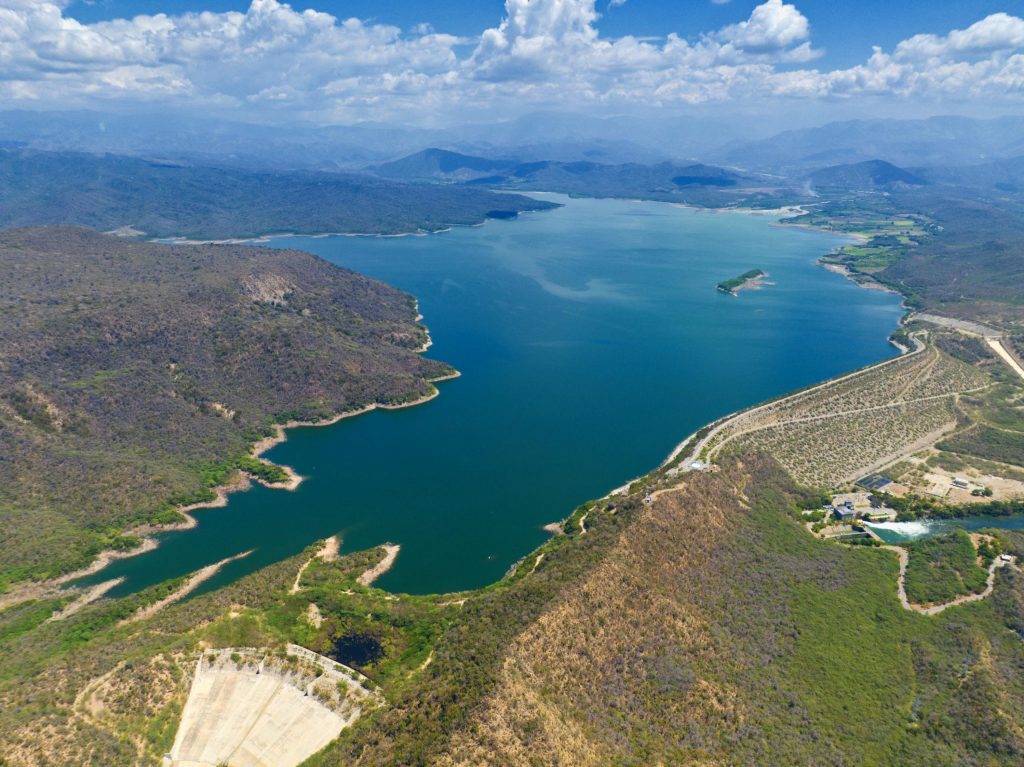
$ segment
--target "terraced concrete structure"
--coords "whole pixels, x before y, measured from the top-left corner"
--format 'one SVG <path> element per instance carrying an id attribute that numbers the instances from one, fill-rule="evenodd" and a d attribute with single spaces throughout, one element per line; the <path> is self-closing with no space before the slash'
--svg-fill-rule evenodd
<path id="1" fill-rule="evenodd" d="M 992 386 L 991 378 L 979 370 L 938 350 L 934 345 L 914 335 L 914 351 L 737 414 L 721 422 L 699 442 L 691 459 L 715 460 L 721 456 L 760 450 L 773 455 L 796 480 L 814 487 L 835 487 L 872 473 L 913 452 L 929 446 L 956 428 L 958 398 Z"/>
<path id="2" fill-rule="evenodd" d="M 233 767 L 294 767 L 327 745 L 347 726 L 351 725 L 368 705 L 377 705 L 379 696 L 368 689 L 359 673 L 300 647 L 289 645 L 285 659 L 256 649 L 226 649 L 202 656 L 197 662 L 194 679 L 172 750 L 163 762 L 170 767 L 216 767 L 227 764 Z"/>

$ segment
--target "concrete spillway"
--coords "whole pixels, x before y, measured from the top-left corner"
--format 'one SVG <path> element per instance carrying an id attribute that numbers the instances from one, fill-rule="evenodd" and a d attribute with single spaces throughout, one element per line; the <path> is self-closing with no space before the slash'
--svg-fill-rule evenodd
<path id="1" fill-rule="evenodd" d="M 236 767 L 294 767 L 324 747 L 357 718 L 365 706 L 377 704 L 377 696 L 364 687 L 357 673 L 302 648 L 289 646 L 291 658 L 285 661 L 254 650 L 224 650 L 200 658 L 172 751 L 163 761 L 172 767 L 215 767 L 226 764 Z"/>

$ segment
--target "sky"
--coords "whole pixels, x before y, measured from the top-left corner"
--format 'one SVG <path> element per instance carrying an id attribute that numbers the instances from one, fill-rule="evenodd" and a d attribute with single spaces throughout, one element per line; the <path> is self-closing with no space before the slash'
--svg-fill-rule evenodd
<path id="1" fill-rule="evenodd" d="M 1024 0 L 857 0 L 479 0 L 298 0 L 291 4 L 267 0 L 0 0 L 0 106 L 7 108 L 194 111 L 259 121 L 306 120 L 325 124 L 376 121 L 441 125 L 515 116 L 540 109 L 600 114 L 670 114 L 708 116 L 763 113 L 909 115 L 960 113 L 986 115 L 1024 112 Z"/>

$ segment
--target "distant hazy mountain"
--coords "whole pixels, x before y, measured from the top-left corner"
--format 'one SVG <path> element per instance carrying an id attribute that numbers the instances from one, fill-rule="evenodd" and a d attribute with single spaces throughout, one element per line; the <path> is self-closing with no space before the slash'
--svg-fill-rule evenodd
<path id="1" fill-rule="evenodd" d="M 667 162 L 645 165 L 636 163 L 606 164 L 591 162 L 562 162 L 550 160 L 527 162 L 505 159 L 490 159 L 437 149 L 429 149 L 404 158 L 372 168 L 375 174 L 391 179 L 477 185 L 511 189 L 558 192 L 599 197 L 632 197 L 648 199 L 693 201 L 699 204 L 725 204 L 728 200 L 708 197 L 716 191 L 732 189 L 742 185 L 747 179 L 726 169 L 700 164 L 679 164 Z"/>
<path id="2" fill-rule="evenodd" d="M 192 114 L 123 114 L 88 111 L 45 111 L 13 110 L 0 113 L 0 142 L 14 142 L 45 150 L 173 157 L 198 163 L 226 163 L 249 168 L 349 170 L 393 160 L 430 147 L 441 147 L 469 155 L 512 158 L 521 161 L 556 160 L 565 162 L 590 161 L 611 164 L 693 160 L 740 136 L 746 140 L 770 135 L 770 126 L 742 120 L 674 117 L 594 116 L 573 113 L 537 112 L 510 119 L 450 126 L 442 128 L 375 123 L 340 125 L 317 125 L 308 123 L 254 124 Z"/>
<path id="3" fill-rule="evenodd" d="M 566 162 L 591 161 L 609 164 L 634 163 L 650 164 L 665 161 L 680 161 L 699 157 L 740 135 L 751 138 L 750 125 L 726 119 L 616 116 L 598 118 L 582 114 L 541 111 L 505 121 L 478 125 L 468 124 L 447 129 L 445 146 L 475 155 L 511 157 L 522 161 L 557 160 Z"/>
<path id="4" fill-rule="evenodd" d="M 140 156 L 158 155 L 201 164 L 227 164 L 254 169 L 351 170 L 408 155 L 428 147 L 442 146 L 473 154 L 513 157 L 521 161 L 548 159 L 567 161 L 588 160 L 606 162 L 655 162 L 690 154 L 682 153 L 682 131 L 671 143 L 665 136 L 673 132 L 667 128 L 640 130 L 639 123 L 624 125 L 612 120 L 598 120 L 580 115 L 538 114 L 501 122 L 464 125 L 440 129 L 373 123 L 322 126 L 307 124 L 262 125 L 188 115 L 125 115 L 84 111 L 58 111 L 42 112 L 18 110 L 0 113 L 0 143 L 53 151 L 74 151 Z"/>
<path id="5" fill-rule="evenodd" d="M 1024 155 L 971 166 L 943 167 L 932 167 L 914 171 L 933 183 L 970 187 L 976 189 L 985 189 L 999 193 L 1024 193 Z"/>
<path id="6" fill-rule="evenodd" d="M 483 158 L 437 148 L 429 148 L 392 162 L 382 164 L 371 168 L 375 175 L 393 179 L 423 181 L 470 181 L 483 177 L 510 174 L 518 164 L 511 160 Z"/>
<path id="7" fill-rule="evenodd" d="M 886 189 L 902 186 L 922 186 L 928 183 L 925 179 L 883 160 L 870 160 L 853 164 L 831 166 L 817 170 L 807 175 L 804 180 L 814 188 L 838 187 L 847 190 L 863 190 Z"/>
<path id="8" fill-rule="evenodd" d="M 86 111 L 0 111 L 0 146 L 23 146 L 50 151 L 77 151 L 137 156 L 159 156 L 199 164 L 231 165 L 251 169 L 347 171 L 393 161 L 433 147 L 475 157 L 498 157 L 518 161 L 594 162 L 609 165 L 707 162 L 728 167 L 802 175 L 820 167 L 880 159 L 904 167 L 972 165 L 1024 154 L 1024 117 L 978 120 L 962 117 L 941 117 L 919 120 L 856 120 L 769 135 L 774 123 L 722 118 L 612 116 L 600 118 L 574 113 L 538 112 L 507 120 L 439 128 L 372 123 L 347 125 L 253 124 L 193 115 L 127 115 Z"/>
<path id="9" fill-rule="evenodd" d="M 764 140 L 733 145 L 708 155 L 711 160 L 753 169 L 784 171 L 792 173 L 829 165 L 849 164 L 879 159 L 901 166 L 971 165 L 984 161 L 1024 154 L 1024 117 L 1005 117 L 989 120 L 979 120 L 962 117 L 935 117 L 922 120 L 860 120 L 832 123 L 821 127 L 788 131 Z"/>
<path id="10" fill-rule="evenodd" d="M 0 150 L 0 227 L 52 224 L 79 224 L 104 231 L 129 226 L 152 236 L 182 236 L 200 239 L 222 239 L 280 232 L 313 233 L 335 232 L 388 233 L 438 229 L 455 224 L 475 224 L 489 217 L 513 217 L 518 211 L 545 209 L 551 204 L 517 195 L 499 194 L 473 187 L 430 188 L 351 174 L 305 172 L 255 172 L 234 168 L 200 167 L 160 160 L 27 150 Z"/>
<path id="11" fill-rule="evenodd" d="M 397 153 L 409 153 L 444 140 L 444 136 L 435 131 L 372 124 L 359 126 L 261 125 L 185 115 L 123 115 L 83 111 L 51 112 L 9 111 L 0 113 L 0 140 L 18 142 L 32 148 L 51 151 L 74 151 L 135 156 L 161 156 L 208 164 L 231 165 L 259 169 L 346 170 L 393 157 Z"/>

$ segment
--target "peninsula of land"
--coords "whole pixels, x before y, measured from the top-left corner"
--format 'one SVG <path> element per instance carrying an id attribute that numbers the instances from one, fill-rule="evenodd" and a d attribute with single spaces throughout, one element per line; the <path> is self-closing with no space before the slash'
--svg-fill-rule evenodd
<path id="1" fill-rule="evenodd" d="M 0 500 L 6 531 L 0 553 L 0 584 L 54 579 L 85 567 L 103 550 L 139 551 L 147 530 L 189 522 L 180 511 L 217 501 L 218 489 L 244 474 L 274 486 L 291 487 L 298 483 L 293 472 L 257 459 L 265 438 L 281 439 L 277 424 L 322 422 L 372 406 L 398 408 L 436 395 L 433 382 L 456 375 L 452 368 L 421 356 L 430 340 L 412 296 L 298 251 L 232 246 L 171 246 L 135 241 L 70 226 L 7 230 L 0 237 L 0 261 L 8 277 L 0 288 L 0 337 L 11 362 L 0 371 L 0 479 L 7 490 Z"/>

